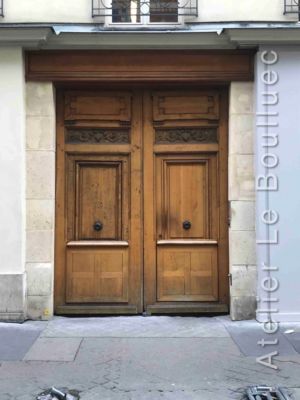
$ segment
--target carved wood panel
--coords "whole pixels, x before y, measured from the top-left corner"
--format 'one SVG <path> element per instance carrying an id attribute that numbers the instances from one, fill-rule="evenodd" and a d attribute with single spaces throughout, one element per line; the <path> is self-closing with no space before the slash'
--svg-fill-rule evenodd
<path id="1" fill-rule="evenodd" d="M 171 144 L 184 143 L 188 144 L 199 143 L 218 143 L 218 132 L 217 128 L 198 127 L 200 128 L 178 128 L 160 129 L 156 129 L 155 136 L 155 144 Z"/>
<path id="2" fill-rule="evenodd" d="M 71 144 L 126 144 L 130 142 L 130 134 L 129 129 L 113 129 L 105 128 L 103 129 L 99 128 L 89 129 L 66 129 L 66 143 Z"/>

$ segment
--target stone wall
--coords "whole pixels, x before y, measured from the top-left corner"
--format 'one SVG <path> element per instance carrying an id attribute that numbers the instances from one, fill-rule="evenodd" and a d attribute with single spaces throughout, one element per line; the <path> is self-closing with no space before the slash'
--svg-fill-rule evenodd
<path id="1" fill-rule="evenodd" d="M 236 82 L 231 84 L 230 95 L 229 118 L 229 195 L 231 218 L 231 224 L 229 233 L 230 255 L 230 271 L 232 275 L 231 296 L 231 315 L 233 320 L 248 319 L 254 317 L 256 308 L 256 292 L 257 272 L 256 268 L 255 229 L 255 192 L 254 169 L 254 125 L 255 121 L 254 117 L 253 84 Z"/>
<path id="2" fill-rule="evenodd" d="M 26 234 L 27 238 L 26 255 L 27 290 L 27 316 L 31 319 L 45 319 L 53 314 L 53 287 L 54 265 L 54 221 L 55 199 L 55 107 L 53 85 L 49 83 L 26 83 L 26 164 L 27 168 L 26 207 Z"/>

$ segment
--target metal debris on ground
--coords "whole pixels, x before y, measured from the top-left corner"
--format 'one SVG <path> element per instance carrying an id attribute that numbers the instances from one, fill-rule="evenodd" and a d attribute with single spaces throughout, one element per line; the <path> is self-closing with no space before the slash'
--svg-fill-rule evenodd
<path id="1" fill-rule="evenodd" d="M 266 386 L 252 386 L 247 389 L 247 400 L 292 400 L 287 391 L 283 388 L 278 387 L 274 388 Z"/>
<path id="2" fill-rule="evenodd" d="M 58 389 L 54 387 L 50 389 L 45 391 L 37 396 L 36 400 L 79 400 L 80 398 L 77 390 L 69 390 L 64 388 Z"/>
<path id="3" fill-rule="evenodd" d="M 285 331 L 284 330 L 284 334 L 290 334 L 295 333 L 295 330 L 294 329 L 290 329 Z"/>

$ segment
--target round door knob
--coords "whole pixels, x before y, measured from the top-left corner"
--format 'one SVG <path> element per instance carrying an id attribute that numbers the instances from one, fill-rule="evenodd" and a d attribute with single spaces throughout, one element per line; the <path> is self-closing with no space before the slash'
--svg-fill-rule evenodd
<path id="1" fill-rule="evenodd" d="M 186 220 L 187 221 L 184 221 L 182 225 L 184 226 L 182 227 L 186 230 L 189 230 L 190 229 L 192 225 L 190 221 Z"/>
<path id="2" fill-rule="evenodd" d="M 96 221 L 94 224 L 94 226 L 93 226 L 95 231 L 99 232 L 100 231 L 103 229 L 103 225 L 100 221 Z"/>

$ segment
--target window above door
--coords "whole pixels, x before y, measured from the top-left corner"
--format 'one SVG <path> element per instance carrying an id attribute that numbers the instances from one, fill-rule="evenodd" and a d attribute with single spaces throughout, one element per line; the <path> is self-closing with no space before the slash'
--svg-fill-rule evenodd
<path id="1" fill-rule="evenodd" d="M 184 17 L 197 17 L 198 13 L 198 0 L 92 0 L 92 17 L 104 17 L 106 23 L 121 24 L 176 24 L 184 22 Z"/>

